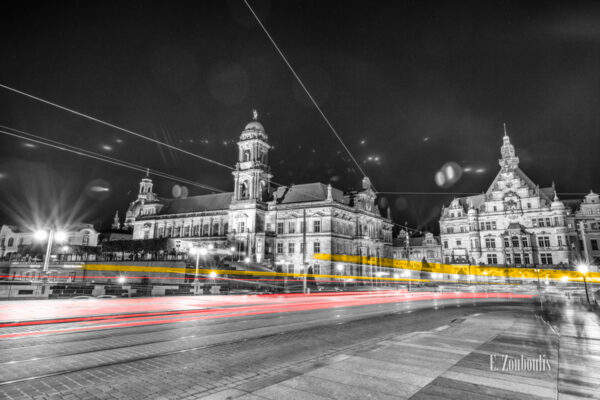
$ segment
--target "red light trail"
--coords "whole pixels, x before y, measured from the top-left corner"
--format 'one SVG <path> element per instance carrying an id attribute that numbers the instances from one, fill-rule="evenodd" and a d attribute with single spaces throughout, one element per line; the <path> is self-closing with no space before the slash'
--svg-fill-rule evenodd
<path id="1" fill-rule="evenodd" d="M 362 306 L 367 305 L 430 300 L 471 299 L 526 299 L 534 297 L 529 294 L 452 292 L 444 293 L 422 292 L 382 291 L 367 293 L 336 293 L 309 295 L 295 294 L 248 296 L 217 296 L 205 298 L 189 297 L 165 300 L 166 299 L 116 299 L 98 300 L 102 303 L 110 303 L 108 307 L 91 303 L 83 305 L 77 301 L 68 301 L 80 307 L 56 310 L 57 301 L 53 310 L 57 317 L 50 319 L 42 319 L 43 312 L 30 316 L 30 320 L 0 323 L 0 328 L 13 328 L 23 326 L 46 326 L 55 324 L 72 323 L 77 326 L 55 329 L 0 334 L 0 339 L 5 339 L 50 334 L 65 333 L 94 330 L 186 322 L 200 320 L 305 311 L 333 308 Z M 2 306 L 0 316 L 4 321 L 16 311 L 9 306 Z M 174 310 L 166 307 L 178 305 L 181 309 Z"/>

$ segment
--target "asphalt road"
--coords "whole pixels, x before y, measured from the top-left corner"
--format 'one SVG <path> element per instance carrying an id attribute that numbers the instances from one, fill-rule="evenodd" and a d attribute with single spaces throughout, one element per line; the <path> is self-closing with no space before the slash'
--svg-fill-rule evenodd
<path id="1" fill-rule="evenodd" d="M 76 399 L 103 398 L 143 399 L 152 398 L 198 398 L 234 385 L 263 381 L 284 371 L 314 369 L 324 360 L 345 352 L 362 349 L 393 335 L 434 329 L 473 314 L 503 311 L 527 312 L 533 308 L 531 298 L 472 293 L 452 294 L 379 292 L 302 296 L 213 296 L 135 299 L 70 300 L 5 302 L 0 305 L 0 398 Z"/>

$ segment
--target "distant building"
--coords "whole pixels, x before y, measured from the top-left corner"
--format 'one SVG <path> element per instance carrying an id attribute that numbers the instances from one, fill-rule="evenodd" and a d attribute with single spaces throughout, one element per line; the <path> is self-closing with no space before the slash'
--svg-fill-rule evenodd
<path id="1" fill-rule="evenodd" d="M 578 231 L 579 244 L 575 248 L 580 259 L 596 266 L 600 266 L 600 196 L 591 191 L 578 205 L 577 211 L 575 213 L 574 224 Z"/>
<path id="2" fill-rule="evenodd" d="M 0 258 L 4 259 L 8 259 L 12 257 L 24 258 L 31 257 L 40 251 L 35 248 L 42 248 L 45 252 L 45 244 L 36 243 L 33 237 L 34 231 L 26 228 L 9 225 L 2 225 L 0 229 Z M 79 223 L 73 225 L 66 231 L 67 235 L 67 240 L 63 243 L 55 243 L 56 248 L 54 254 L 69 254 L 73 253 L 73 248 L 78 247 L 94 247 L 98 245 L 98 238 L 99 234 L 94 228 L 92 224 Z"/>
<path id="3" fill-rule="evenodd" d="M 270 147 L 265 130 L 256 117 L 246 125 L 238 142 L 238 161 L 233 172 L 233 192 L 212 194 L 172 199 L 161 198 L 153 192 L 153 182 L 147 175 L 140 183 L 138 198 L 131 203 L 126 213 L 125 227 L 133 227 L 133 240 L 167 237 L 171 239 L 171 251 L 186 252 L 192 247 L 213 245 L 216 252 L 232 251 L 234 258 L 285 272 L 303 272 L 305 264 L 309 273 L 326 274 L 338 271 L 326 257 L 314 258 L 315 254 L 345 254 L 376 258 L 391 257 L 392 235 L 392 221 L 381 215 L 375 203 L 376 195 L 368 178 L 363 179 L 362 190 L 346 193 L 330 185 L 315 183 L 273 187 L 268 159 Z M 346 265 L 344 272 L 365 275 L 377 272 L 377 267 L 364 269 L 359 265 Z"/>
<path id="4" fill-rule="evenodd" d="M 413 237 L 409 237 L 409 244 L 407 247 L 406 238 L 406 231 L 401 230 L 395 240 L 394 238 L 393 254 L 395 259 L 399 259 L 415 261 L 424 261 L 428 263 L 442 263 L 442 252 L 440 238 L 439 236 L 435 236 L 429 232 L 425 232 L 425 236 Z"/>
<path id="5" fill-rule="evenodd" d="M 597 195 L 590 193 L 583 202 L 568 200 L 563 202 L 558 198 L 554 186 L 540 189 L 519 167 L 519 161 L 509 137 L 505 132 L 499 161 L 500 171 L 486 192 L 478 195 L 456 198 L 447 207 L 443 207 L 440 222 L 443 259 L 444 263 L 520 266 L 549 265 L 571 265 L 582 260 L 581 232 L 577 228 L 582 220 L 587 230 L 586 242 L 592 256 L 597 255 L 598 242 L 600 230 L 600 206 Z M 581 210 L 573 212 L 579 204 Z"/>

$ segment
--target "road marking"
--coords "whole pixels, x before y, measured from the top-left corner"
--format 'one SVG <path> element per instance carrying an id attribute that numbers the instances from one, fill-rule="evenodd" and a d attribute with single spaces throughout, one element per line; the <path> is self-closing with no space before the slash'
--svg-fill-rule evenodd
<path id="1" fill-rule="evenodd" d="M 449 325 L 445 325 L 441 326 L 437 328 L 434 329 L 434 331 L 442 331 L 449 328 Z"/>

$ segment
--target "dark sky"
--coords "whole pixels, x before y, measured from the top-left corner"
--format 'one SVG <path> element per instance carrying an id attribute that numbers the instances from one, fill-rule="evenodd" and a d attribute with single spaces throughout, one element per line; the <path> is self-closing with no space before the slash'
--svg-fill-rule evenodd
<path id="1" fill-rule="evenodd" d="M 555 181 L 560 192 L 600 191 L 598 150 L 600 146 L 600 9 L 591 3 L 505 1 L 464 3 L 413 1 L 256 1 L 252 4 L 379 191 L 476 192 L 486 190 L 496 173 L 504 121 L 526 173 L 543 187 Z M 274 148 L 270 161 L 277 183 L 331 182 L 340 189 L 358 188 L 361 177 L 241 1 L 216 1 L 25 2 L 2 4 L 0 82 L 233 166 L 236 160 L 235 140 L 250 117 L 256 107 Z M 25 142 L 2 135 L 0 139 L 0 221 L 26 223 L 51 218 L 88 221 L 107 226 L 117 208 L 122 213 L 135 196 L 141 173 Z M 0 89 L 0 124 L 116 157 L 226 190 L 233 188 L 231 172 Z M 387 195 L 395 221 L 434 230 L 440 209 L 453 195 Z M 459 182 L 449 188 L 437 188 L 433 175 L 449 160 L 467 168 Z M 157 193 L 169 197 L 175 181 L 155 178 Z M 88 189 L 95 185 L 110 187 L 110 192 L 98 193 Z M 191 195 L 206 192 L 189 186 Z"/>

